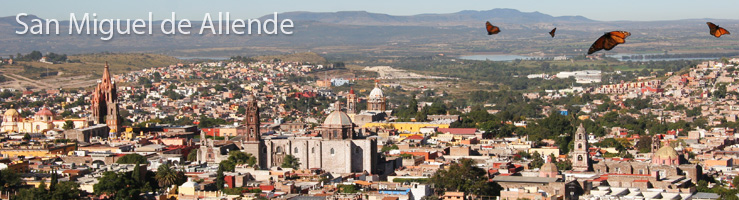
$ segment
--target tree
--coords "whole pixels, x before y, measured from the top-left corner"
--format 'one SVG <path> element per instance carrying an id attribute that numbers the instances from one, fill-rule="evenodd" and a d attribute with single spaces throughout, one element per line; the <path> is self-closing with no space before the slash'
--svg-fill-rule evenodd
<path id="1" fill-rule="evenodd" d="M 25 133 L 23 137 L 23 140 L 27 140 L 25 141 L 31 140 L 31 138 L 30 134 L 26 133 Z"/>
<path id="2" fill-rule="evenodd" d="M 192 162 L 197 161 L 197 155 L 198 151 L 197 149 L 193 149 L 188 153 L 187 160 Z"/>
<path id="3" fill-rule="evenodd" d="M 11 199 L 18 200 L 32 200 L 41 199 L 58 200 L 77 199 L 81 199 L 81 192 L 79 189 L 79 185 L 75 182 L 60 182 L 54 186 L 55 189 L 46 190 L 46 185 L 43 181 L 39 186 L 35 188 L 23 189 L 16 195 Z"/>
<path id="4" fill-rule="evenodd" d="M 13 190 L 17 188 L 21 185 L 22 181 L 19 174 L 8 168 L 5 169 L 1 170 L 0 171 L 0 191 L 4 192 L 9 190 Z"/>
<path id="5" fill-rule="evenodd" d="M 532 161 L 530 163 L 531 167 L 534 168 L 540 168 L 544 163 L 544 161 L 540 154 L 538 152 L 534 152 L 532 155 Z"/>
<path id="6" fill-rule="evenodd" d="M 216 184 L 218 190 L 223 190 L 225 181 L 225 177 L 223 173 L 224 169 L 223 168 L 223 164 L 220 164 L 217 171 Z"/>
<path id="7" fill-rule="evenodd" d="M 223 170 L 232 172 L 235 170 L 235 166 L 237 165 L 241 165 L 246 164 L 250 166 L 253 166 L 256 162 L 256 157 L 255 157 L 248 153 L 246 153 L 239 151 L 230 151 L 227 160 L 223 160 L 220 164 L 223 165 Z"/>
<path id="8" fill-rule="evenodd" d="M 74 123 L 70 120 L 66 120 L 62 128 L 65 130 L 69 130 L 74 128 Z"/>
<path id="9" fill-rule="evenodd" d="M 58 183 L 58 175 L 56 171 L 57 170 L 52 170 L 52 171 L 49 189 L 52 191 L 54 191 L 55 190 Z"/>
<path id="10" fill-rule="evenodd" d="M 128 154 L 119 158 L 117 162 L 116 160 L 116 163 L 121 164 L 148 164 L 147 158 L 143 156 L 138 154 Z"/>
<path id="11" fill-rule="evenodd" d="M 179 172 L 179 171 L 172 169 L 171 165 L 167 164 L 163 164 L 158 167 L 155 177 L 160 187 L 169 187 L 173 185 L 178 185 L 185 182 L 183 180 L 185 179 L 184 174 Z"/>
<path id="12" fill-rule="evenodd" d="M 114 199 L 139 199 L 142 193 L 156 190 L 156 179 L 147 171 L 145 178 L 140 181 L 138 181 L 132 178 L 133 172 L 122 172 L 118 173 L 111 171 L 109 171 L 104 173 L 97 184 L 93 185 L 93 188 L 96 195 L 106 194 L 110 195 Z"/>
<path id="13" fill-rule="evenodd" d="M 463 192 L 467 194 L 498 196 L 501 189 L 497 183 L 489 182 L 487 174 L 485 170 L 474 166 L 474 161 L 470 159 L 463 159 L 456 163 L 451 164 L 448 169 L 439 170 L 432 176 L 430 180 L 435 186 L 436 194 L 442 194 L 446 191 L 452 191 Z"/>
<path id="14" fill-rule="evenodd" d="M 18 194 L 14 196 L 13 200 L 28 200 L 45 199 L 49 199 L 50 197 L 46 189 L 46 183 L 42 181 L 38 187 L 27 189 L 22 189 Z"/>
<path id="15" fill-rule="evenodd" d="M 292 155 L 286 155 L 284 158 L 283 162 L 281 165 L 282 168 L 288 168 L 299 169 L 300 165 L 299 159 L 295 157 Z"/>

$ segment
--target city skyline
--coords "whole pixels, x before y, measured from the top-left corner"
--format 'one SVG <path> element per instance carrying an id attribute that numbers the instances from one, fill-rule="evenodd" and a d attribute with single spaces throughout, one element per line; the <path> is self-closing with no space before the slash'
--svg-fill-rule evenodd
<path id="1" fill-rule="evenodd" d="M 199 20 L 206 13 L 230 12 L 234 17 L 245 18 L 255 18 L 276 12 L 280 13 L 296 11 L 321 12 L 354 11 L 363 11 L 402 16 L 433 13 L 439 14 L 448 13 L 453 13 L 465 10 L 489 10 L 497 8 L 506 8 L 515 9 L 525 12 L 539 12 L 555 16 L 583 16 L 594 20 L 605 21 L 650 21 L 711 18 L 712 19 L 738 19 L 731 9 L 739 6 L 739 1 L 720 0 L 708 2 L 698 1 L 644 1 L 628 0 L 617 3 L 605 4 L 601 2 L 583 1 L 529 1 L 525 2 L 513 1 L 455 1 L 451 3 L 440 1 L 388 1 L 384 0 L 371 2 L 334 2 L 323 0 L 307 2 L 293 1 L 277 4 L 269 2 L 254 2 L 220 1 L 216 3 L 203 5 L 202 2 L 189 0 L 185 1 L 129 1 L 125 3 L 110 2 L 102 3 L 86 0 L 79 3 L 71 4 L 67 2 L 47 1 L 42 1 L 32 4 L 24 2 L 8 2 L 0 10 L 0 16 L 14 16 L 19 13 L 27 13 L 36 15 L 42 18 L 52 18 L 62 20 L 67 20 L 70 13 L 97 13 L 100 18 L 140 18 L 151 12 L 155 13 L 154 19 L 162 19 L 168 17 L 170 12 L 176 12 L 178 17 Z"/>

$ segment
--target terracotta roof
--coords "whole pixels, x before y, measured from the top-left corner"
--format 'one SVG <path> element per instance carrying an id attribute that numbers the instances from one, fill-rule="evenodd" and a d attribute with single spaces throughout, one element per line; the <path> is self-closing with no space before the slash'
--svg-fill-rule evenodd
<path id="1" fill-rule="evenodd" d="M 272 185 L 260 185 L 259 188 L 263 191 L 272 191 L 276 188 Z"/>

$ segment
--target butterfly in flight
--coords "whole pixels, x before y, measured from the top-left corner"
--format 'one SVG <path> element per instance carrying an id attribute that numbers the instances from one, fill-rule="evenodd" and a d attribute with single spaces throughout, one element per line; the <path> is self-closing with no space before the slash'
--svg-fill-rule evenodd
<path id="1" fill-rule="evenodd" d="M 714 24 L 710 22 L 707 22 L 707 26 L 708 25 L 710 30 L 710 34 L 717 38 L 725 34 L 730 34 L 730 32 L 725 29 Z"/>
<path id="2" fill-rule="evenodd" d="M 629 34 L 631 33 L 624 31 L 611 31 L 613 32 L 608 32 L 606 33 L 595 41 L 591 46 L 588 51 L 588 54 L 591 54 L 600 50 L 610 50 L 612 49 L 619 44 L 625 43 L 625 38 L 631 35 Z"/>
<path id="3" fill-rule="evenodd" d="M 496 34 L 500 32 L 500 28 L 491 24 L 488 20 L 486 23 L 486 29 L 488 33 L 488 35 L 491 35 Z"/>
<path id="4" fill-rule="evenodd" d="M 549 33 L 551 36 L 552 37 L 556 36 L 555 35 L 556 28 L 552 29 Z"/>

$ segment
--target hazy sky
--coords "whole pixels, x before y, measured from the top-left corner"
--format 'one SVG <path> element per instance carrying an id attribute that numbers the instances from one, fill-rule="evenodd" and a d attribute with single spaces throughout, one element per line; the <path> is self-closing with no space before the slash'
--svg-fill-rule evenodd
<path id="1" fill-rule="evenodd" d="M 4 1 L 0 7 L 0 16 L 13 16 L 22 12 L 37 15 L 42 18 L 53 18 L 67 21 L 70 13 L 97 13 L 99 18 L 127 19 L 147 18 L 148 12 L 153 12 L 155 20 L 167 17 L 174 11 L 179 19 L 201 20 L 204 13 L 231 12 L 232 18 L 254 18 L 275 12 L 302 11 L 324 12 L 343 11 L 365 11 L 395 15 L 410 15 L 426 13 L 450 13 L 465 10 L 489 10 L 495 8 L 512 8 L 527 12 L 537 11 L 555 16 L 572 15 L 581 15 L 591 19 L 606 21 L 629 20 L 645 21 L 700 18 L 739 19 L 739 0 L 714 0 L 710 1 L 694 0 L 632 0 L 610 1 L 588 0 L 450 0 L 377 0 L 360 2 L 344 0 L 281 0 L 275 1 L 263 0 L 259 1 L 247 0 L 213 0 L 209 1 L 199 0 L 136 0 L 114 1 L 86 0 L 70 0 L 66 1 L 54 0 L 24 1 L 23 0 Z"/>

